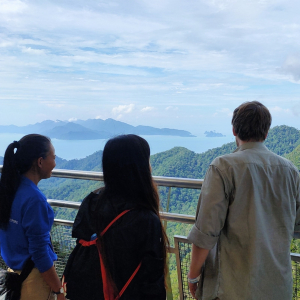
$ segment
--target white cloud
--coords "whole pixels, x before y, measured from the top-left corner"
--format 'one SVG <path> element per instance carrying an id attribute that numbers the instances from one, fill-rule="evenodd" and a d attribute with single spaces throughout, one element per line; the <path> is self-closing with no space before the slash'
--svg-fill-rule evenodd
<path id="1" fill-rule="evenodd" d="M 299 81 L 300 79 L 300 54 L 292 54 L 294 55 L 289 55 L 285 61 L 281 69 L 284 73 L 286 73 L 290 75 L 295 79 L 293 80 Z"/>
<path id="2" fill-rule="evenodd" d="M 273 114 L 278 113 L 291 114 L 292 112 L 291 110 L 287 108 L 283 108 L 278 106 L 273 107 L 269 108 L 269 109 L 272 115 Z"/>
<path id="3" fill-rule="evenodd" d="M 169 106 L 165 108 L 165 110 L 170 111 L 177 111 L 178 109 L 178 107 L 170 106 Z"/>
<path id="4" fill-rule="evenodd" d="M 43 49 L 34 49 L 30 47 L 22 47 L 22 52 L 25 53 L 36 55 L 43 55 L 47 52 Z"/>
<path id="5" fill-rule="evenodd" d="M 154 107 L 150 107 L 148 106 L 143 108 L 142 107 L 141 112 L 146 112 L 150 111 L 154 109 Z"/>
<path id="6" fill-rule="evenodd" d="M 64 107 L 65 107 L 65 103 L 58 102 L 52 101 L 41 101 L 40 103 L 50 108 L 53 108 L 60 109 Z"/>
<path id="7" fill-rule="evenodd" d="M 231 109 L 227 108 L 221 108 L 223 109 L 218 109 L 216 113 L 215 112 L 214 116 L 223 115 L 225 115 L 231 117 L 232 117 L 233 113 L 233 111 Z"/>
<path id="8" fill-rule="evenodd" d="M 113 114 L 119 114 L 119 118 L 121 118 L 123 114 L 127 114 L 132 112 L 135 106 L 134 104 L 131 104 L 127 105 L 120 105 L 116 107 L 115 106 L 112 110 Z"/>
<path id="9" fill-rule="evenodd" d="M 76 118 L 69 118 L 68 120 L 69 122 L 73 122 L 79 120 Z"/>
<path id="10" fill-rule="evenodd" d="M 0 3 L 0 15 L 3 14 L 11 13 L 15 13 L 22 12 L 27 6 L 24 2 L 17 0 L 1 0 Z"/>

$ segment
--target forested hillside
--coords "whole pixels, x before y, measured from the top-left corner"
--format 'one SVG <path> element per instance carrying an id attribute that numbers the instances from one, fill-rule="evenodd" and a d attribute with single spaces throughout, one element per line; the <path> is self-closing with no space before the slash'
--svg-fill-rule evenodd
<path id="1" fill-rule="evenodd" d="M 300 169 L 300 145 L 298 145 L 292 152 L 286 155 L 286 159 L 287 158 L 293 162 L 298 169 L 299 171 Z"/>

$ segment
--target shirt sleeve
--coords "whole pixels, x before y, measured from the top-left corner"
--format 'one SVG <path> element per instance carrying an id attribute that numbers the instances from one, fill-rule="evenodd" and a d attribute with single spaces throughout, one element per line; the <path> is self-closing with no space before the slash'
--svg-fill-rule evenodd
<path id="1" fill-rule="evenodd" d="M 40 198 L 36 195 L 30 198 L 22 219 L 22 225 L 24 229 L 26 237 L 28 238 L 29 249 L 29 253 L 34 263 L 38 270 L 42 273 L 50 269 L 53 265 L 53 260 L 50 253 L 52 249 L 49 230 L 50 230 L 52 224 L 49 224 L 48 209 L 48 205 L 46 199 Z"/>
<path id="2" fill-rule="evenodd" d="M 208 170 L 203 183 L 199 200 L 198 210 L 196 216 L 196 221 L 188 236 L 188 240 L 200 248 L 208 249 L 212 249 L 217 242 L 221 231 L 224 226 L 227 214 L 229 202 L 228 195 L 226 192 L 226 186 L 224 177 L 219 169 L 215 166 L 211 165 Z"/>
<path id="3" fill-rule="evenodd" d="M 294 238 L 300 238 L 300 179 L 298 176 L 297 185 L 296 203 L 296 216 L 295 225 L 294 234 Z"/>

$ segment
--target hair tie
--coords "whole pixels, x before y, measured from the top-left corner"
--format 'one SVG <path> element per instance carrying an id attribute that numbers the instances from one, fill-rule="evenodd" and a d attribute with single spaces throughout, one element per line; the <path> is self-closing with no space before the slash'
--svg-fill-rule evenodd
<path id="1" fill-rule="evenodd" d="M 20 147 L 21 146 L 19 141 L 14 141 L 13 143 L 13 147 L 19 149 Z"/>

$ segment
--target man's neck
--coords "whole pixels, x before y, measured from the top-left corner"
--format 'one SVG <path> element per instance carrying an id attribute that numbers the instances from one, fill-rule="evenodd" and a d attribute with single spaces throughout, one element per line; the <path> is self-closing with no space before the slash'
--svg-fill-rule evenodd
<path id="1" fill-rule="evenodd" d="M 235 138 L 236 139 L 236 143 L 237 147 L 239 147 L 244 144 L 252 142 L 261 142 L 261 143 L 265 141 L 263 140 L 259 141 L 253 140 L 245 141 L 241 140 L 237 135 Z"/>

